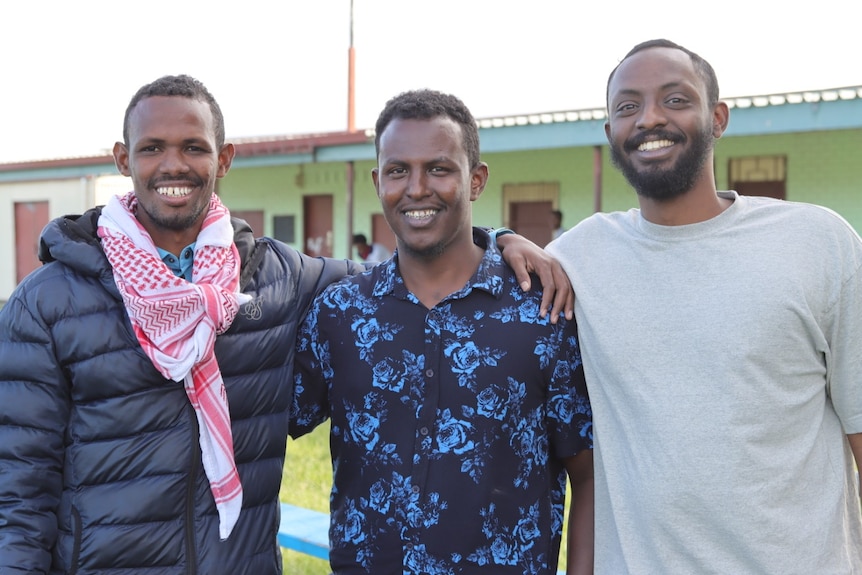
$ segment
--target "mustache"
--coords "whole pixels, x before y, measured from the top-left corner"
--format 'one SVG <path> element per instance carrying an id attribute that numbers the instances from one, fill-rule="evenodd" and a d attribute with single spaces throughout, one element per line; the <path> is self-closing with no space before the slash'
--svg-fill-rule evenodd
<path id="1" fill-rule="evenodd" d="M 156 188 L 163 184 L 169 184 L 173 186 L 201 187 L 203 183 L 202 179 L 195 176 L 186 175 L 180 180 L 175 177 L 166 176 L 154 178 L 150 180 L 148 186 L 151 188 Z"/>
<path id="2" fill-rule="evenodd" d="M 648 140 L 667 140 L 676 143 L 683 141 L 685 138 L 665 130 L 658 129 L 645 132 L 639 133 L 625 141 L 623 146 L 626 151 L 629 152 L 635 151 L 640 146 Z"/>

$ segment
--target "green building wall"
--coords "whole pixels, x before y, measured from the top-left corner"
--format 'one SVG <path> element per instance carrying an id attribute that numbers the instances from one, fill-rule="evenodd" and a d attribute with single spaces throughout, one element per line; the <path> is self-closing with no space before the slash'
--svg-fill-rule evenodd
<path id="1" fill-rule="evenodd" d="M 732 157 L 783 155 L 787 157 L 787 200 L 812 203 L 828 207 L 843 216 L 858 232 L 862 233 L 862 130 L 832 130 L 797 134 L 755 136 L 721 139 L 716 148 L 716 175 L 719 188 L 724 189 L 728 188 L 728 162 Z"/>
<path id="2" fill-rule="evenodd" d="M 862 230 L 862 129 L 755 136 L 724 137 L 717 143 L 715 157 L 716 180 L 719 189 L 727 189 L 730 159 L 754 156 L 782 155 L 787 158 L 786 190 L 787 200 L 808 202 L 829 207 L 843 216 L 858 231 Z M 636 195 L 611 161 L 607 145 L 489 153 L 481 155 L 489 167 L 489 182 L 484 192 L 474 205 L 474 224 L 499 228 L 504 223 L 503 187 L 507 184 L 557 182 L 560 190 L 559 207 L 564 212 L 564 226 L 570 227 L 591 214 L 594 208 L 594 168 L 596 149 L 601 155 L 601 211 L 627 210 L 637 205 Z M 295 215 L 295 248 L 302 251 L 303 225 L 303 197 L 329 193 L 333 198 L 334 257 L 349 257 L 347 190 L 348 186 L 347 163 L 335 162 L 236 167 L 220 182 L 220 195 L 231 210 L 263 210 L 265 223 L 260 235 L 273 235 L 273 216 Z M 371 215 L 382 212 L 370 177 L 376 161 L 364 160 L 354 163 L 353 232 L 371 234 Z"/>
<path id="3" fill-rule="evenodd" d="M 348 179 L 347 164 L 340 162 L 298 164 L 232 168 L 220 183 L 219 194 L 224 203 L 233 211 L 247 211 L 262 210 L 264 214 L 264 230 L 255 230 L 256 235 L 274 235 L 273 220 L 275 216 L 292 215 L 295 219 L 295 242 L 288 244 L 302 252 L 301 240 L 304 236 L 303 221 L 303 199 L 308 196 L 319 195 L 333 195 L 333 235 L 334 257 L 348 258 L 348 247 L 347 226 L 338 224 L 347 221 L 347 197 Z M 375 163 L 368 161 L 355 162 L 354 197 L 354 227 L 357 232 L 370 233 L 370 213 L 380 211 L 370 174 Z"/>

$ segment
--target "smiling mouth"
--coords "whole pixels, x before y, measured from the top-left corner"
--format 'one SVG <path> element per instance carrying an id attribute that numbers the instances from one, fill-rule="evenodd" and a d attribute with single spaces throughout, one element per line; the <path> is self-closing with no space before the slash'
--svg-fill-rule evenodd
<path id="1" fill-rule="evenodd" d="M 674 142 L 664 139 L 662 140 L 657 140 L 645 142 L 639 145 L 636 149 L 640 152 L 644 152 L 653 151 L 669 147 L 674 145 Z"/>
<path id="2" fill-rule="evenodd" d="M 437 213 L 437 210 L 429 209 L 425 209 L 423 210 L 409 210 L 404 212 L 405 216 L 411 219 L 424 219 L 429 218 L 433 216 Z"/>
<path id="3" fill-rule="evenodd" d="M 187 196 L 193 191 L 193 187 L 166 186 L 168 187 L 157 187 L 156 192 L 160 195 L 168 197 L 174 197 L 174 198 Z"/>

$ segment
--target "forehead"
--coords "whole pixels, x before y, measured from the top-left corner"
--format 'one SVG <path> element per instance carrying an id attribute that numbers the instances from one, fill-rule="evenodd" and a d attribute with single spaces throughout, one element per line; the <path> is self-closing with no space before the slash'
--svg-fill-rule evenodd
<path id="1" fill-rule="evenodd" d="M 139 101 L 129 114 L 129 136 L 131 140 L 146 138 L 166 139 L 170 136 L 187 138 L 214 138 L 215 134 L 214 121 L 211 108 L 206 102 L 180 96 L 150 96 Z"/>
<path id="2" fill-rule="evenodd" d="M 635 94 L 643 94 L 669 88 L 684 87 L 698 91 L 705 90 L 705 86 L 697 72 L 689 55 L 678 49 L 662 47 L 644 49 L 629 57 L 620 64 L 613 76 L 608 87 L 608 98 L 611 103 L 618 95 Z"/>
<path id="3" fill-rule="evenodd" d="M 430 119 L 411 119 L 395 118 L 388 124 L 380 138 L 379 160 L 383 162 L 395 159 L 446 157 L 452 159 L 467 155 L 463 145 L 462 126 L 447 116 L 438 116 Z"/>

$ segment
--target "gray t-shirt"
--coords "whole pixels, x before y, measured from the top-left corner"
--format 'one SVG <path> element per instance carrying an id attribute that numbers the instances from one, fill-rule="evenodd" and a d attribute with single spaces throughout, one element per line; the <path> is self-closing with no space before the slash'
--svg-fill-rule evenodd
<path id="1" fill-rule="evenodd" d="M 719 192 L 735 202 L 719 216 L 698 224 L 668 227 L 646 222 L 639 210 L 591 216 L 550 244 L 546 250 L 560 260 L 573 284 L 585 372 L 594 414 L 596 482 L 596 575 L 753 574 L 862 574 L 862 521 L 852 455 L 844 434 L 862 432 L 862 240 L 836 213 L 817 206 Z"/>

